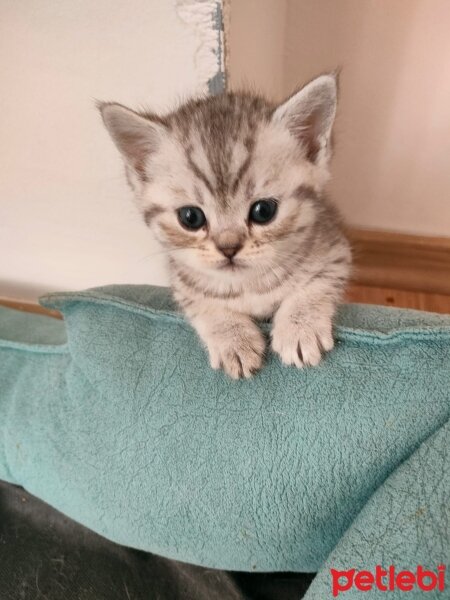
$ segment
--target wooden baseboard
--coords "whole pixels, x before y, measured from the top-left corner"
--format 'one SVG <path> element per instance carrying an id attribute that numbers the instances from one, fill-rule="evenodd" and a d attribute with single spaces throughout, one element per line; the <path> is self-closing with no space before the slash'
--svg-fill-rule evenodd
<path id="1" fill-rule="evenodd" d="M 354 229 L 347 231 L 354 250 L 354 272 L 353 281 L 358 284 L 368 286 L 450 295 L 450 238 L 417 236 L 386 232 Z"/>
<path id="2" fill-rule="evenodd" d="M 450 295 L 434 294 L 415 291 L 411 291 L 351 284 L 348 287 L 345 298 L 346 302 L 353 302 L 365 304 L 372 304 L 381 305 L 399 308 L 407 308 L 431 312 L 449 314 L 450 312 Z"/>
<path id="3" fill-rule="evenodd" d="M 353 279 L 348 291 L 347 300 L 351 301 L 407 307 L 439 312 L 450 312 L 450 238 L 425 237 L 378 231 L 352 229 L 347 232 L 354 250 L 354 272 Z M 36 312 L 60 318 L 60 313 L 48 310 L 38 305 L 0 298 L 0 304 L 31 312 Z"/>
<path id="4" fill-rule="evenodd" d="M 45 308 L 38 304 L 34 303 L 30 303 L 17 300 L 9 299 L 0 297 L 0 306 L 4 306 L 10 308 L 21 311 L 35 313 L 62 319 L 62 316 L 60 312 L 55 310 Z"/>

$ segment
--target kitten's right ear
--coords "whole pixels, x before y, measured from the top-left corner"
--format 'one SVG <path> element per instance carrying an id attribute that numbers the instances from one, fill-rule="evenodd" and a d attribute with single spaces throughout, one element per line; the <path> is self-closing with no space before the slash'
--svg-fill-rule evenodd
<path id="1" fill-rule="evenodd" d="M 284 124 L 295 138 L 301 143 L 309 160 L 314 163 L 322 162 L 326 164 L 330 157 L 330 146 L 331 132 L 336 113 L 337 97 L 337 73 L 332 73 L 325 75 L 321 75 L 306 85 L 275 110 L 273 120 Z"/>
<path id="2" fill-rule="evenodd" d="M 164 125 L 155 122 L 117 103 L 105 103 L 98 104 L 104 123 L 113 140 L 126 162 L 136 173 L 141 180 L 146 180 L 145 166 L 149 155 L 157 150 L 160 144 L 165 131 Z"/>

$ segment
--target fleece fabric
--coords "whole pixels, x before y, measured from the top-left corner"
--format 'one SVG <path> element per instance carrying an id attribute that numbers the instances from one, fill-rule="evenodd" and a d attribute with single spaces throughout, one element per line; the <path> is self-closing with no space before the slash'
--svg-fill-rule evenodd
<path id="1" fill-rule="evenodd" d="M 43 300 L 44 305 L 63 311 L 65 322 L 0 309 L 0 479 L 19 485 L 82 524 L 116 542 L 194 564 L 231 570 L 320 572 L 308 592 L 310 599 L 331 598 L 330 569 L 371 568 L 382 562 L 413 570 L 420 564 L 434 568 L 447 563 L 450 555 L 450 434 L 450 317 L 414 311 L 356 305 L 343 306 L 336 321 L 336 347 L 318 367 L 300 370 L 282 365 L 270 352 L 264 369 L 251 380 L 235 381 L 209 367 L 207 357 L 192 328 L 176 310 L 166 289 L 146 286 L 111 286 L 82 292 L 51 295 Z M 346 591 L 346 598 L 359 597 L 357 589 Z"/>

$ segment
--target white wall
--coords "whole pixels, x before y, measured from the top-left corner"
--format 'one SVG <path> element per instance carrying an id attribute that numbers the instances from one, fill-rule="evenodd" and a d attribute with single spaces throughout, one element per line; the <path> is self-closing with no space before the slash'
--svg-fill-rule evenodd
<path id="1" fill-rule="evenodd" d="M 301 83 L 325 71 L 342 67 L 340 103 L 336 131 L 336 150 L 330 192 L 349 224 L 358 227 L 436 236 L 450 236 L 450 1 L 442 0 L 231 0 L 230 33 L 230 80 L 233 87 L 239 87 L 242 80 L 255 81 L 259 88 L 277 99 L 288 94 Z M 269 53 L 278 60 L 263 59 Z M 268 32 L 269 21 L 274 29 Z"/>
<path id="2" fill-rule="evenodd" d="M 207 92 L 209 79 L 217 74 L 217 59 L 211 48 L 218 43 L 211 12 L 217 2 L 209 0 L 38 0 L 0 0 L 0 295 L 27 298 L 55 289 L 74 289 L 111 283 L 166 283 L 162 253 L 138 216 L 125 183 L 120 159 L 102 124 L 93 99 L 114 100 L 136 107 L 146 106 L 158 110 L 170 109 L 178 100 L 190 95 Z"/>

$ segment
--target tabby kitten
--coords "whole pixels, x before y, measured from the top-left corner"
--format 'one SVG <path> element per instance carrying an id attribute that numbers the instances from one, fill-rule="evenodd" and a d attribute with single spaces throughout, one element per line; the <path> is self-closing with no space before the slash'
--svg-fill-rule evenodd
<path id="1" fill-rule="evenodd" d="M 322 354 L 333 348 L 332 320 L 349 273 L 351 254 L 336 211 L 323 196 L 323 189 L 329 177 L 330 139 L 336 110 L 337 88 L 335 75 L 323 75 L 312 81 L 279 106 L 250 93 L 230 93 L 188 102 L 167 116 L 135 112 L 117 103 L 102 103 L 99 107 L 106 126 L 125 161 L 126 173 L 145 221 L 167 252 L 174 297 L 208 349 L 211 365 L 215 370 L 221 368 L 233 378 L 249 377 L 261 367 L 267 343 L 254 320 L 273 317 L 271 337 L 272 348 L 286 365 L 318 365 Z"/>

